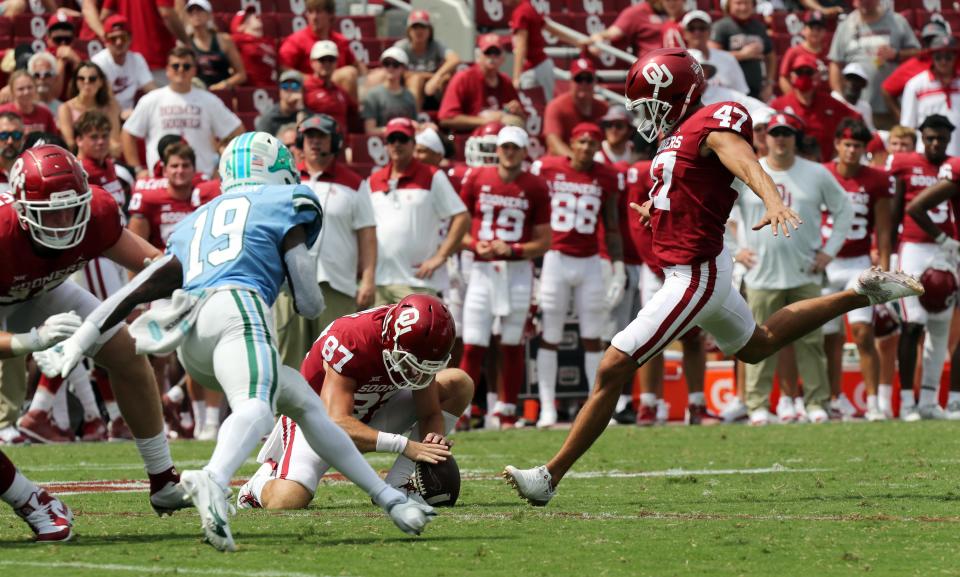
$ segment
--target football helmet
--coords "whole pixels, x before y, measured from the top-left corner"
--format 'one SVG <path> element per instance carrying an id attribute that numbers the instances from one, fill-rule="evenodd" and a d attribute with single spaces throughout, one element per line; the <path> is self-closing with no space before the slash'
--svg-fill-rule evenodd
<path id="1" fill-rule="evenodd" d="M 446 367 L 450 360 L 455 338 L 455 325 L 451 314 L 445 305 L 436 297 L 422 294 L 414 294 L 406 297 L 391 308 L 384 320 L 382 336 L 384 345 L 382 356 L 391 382 L 399 388 L 416 390 L 428 387 L 436 374 Z"/>
<path id="2" fill-rule="evenodd" d="M 627 109 L 637 113 L 639 124 L 637 130 L 646 141 L 653 142 L 663 133 L 669 132 L 685 115 L 690 106 L 698 103 L 705 89 L 706 83 L 702 67 L 686 50 L 679 48 L 664 48 L 651 51 L 635 62 L 628 72 L 625 87 L 625 94 L 628 101 Z"/>
<path id="3" fill-rule="evenodd" d="M 223 192 L 239 186 L 274 185 L 300 184 L 299 172 L 294 165 L 293 157 L 285 145 L 272 135 L 264 132 L 247 132 L 235 138 L 228 144 L 221 157 L 219 167 Z"/>
<path id="4" fill-rule="evenodd" d="M 500 121 L 494 121 L 486 124 L 474 130 L 468 138 L 465 145 L 465 161 L 468 166 L 473 167 L 496 165 L 498 163 L 497 148 L 497 138 L 500 131 L 505 126 Z"/>
<path id="5" fill-rule="evenodd" d="M 894 334 L 899 330 L 900 324 L 900 320 L 895 310 L 891 307 L 889 303 L 874 305 L 874 333 L 876 338 L 882 338 Z"/>
<path id="6" fill-rule="evenodd" d="M 92 194 L 89 188 L 87 174 L 73 154 L 59 146 L 49 144 L 27 149 L 17 158 L 8 174 L 13 202 L 21 227 L 29 232 L 34 242 L 45 247 L 62 250 L 77 246 L 82 242 L 89 219 Z"/>
<path id="7" fill-rule="evenodd" d="M 919 279 L 924 288 L 924 293 L 918 297 L 921 305 L 929 312 L 934 313 L 943 311 L 953 306 L 956 302 L 958 283 L 955 272 L 944 266 L 929 266 L 922 274 Z"/>

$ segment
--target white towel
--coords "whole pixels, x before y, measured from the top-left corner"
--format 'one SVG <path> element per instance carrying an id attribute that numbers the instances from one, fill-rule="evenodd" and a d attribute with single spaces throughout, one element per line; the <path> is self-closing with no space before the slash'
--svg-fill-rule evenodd
<path id="1" fill-rule="evenodd" d="M 135 340 L 137 354 L 166 354 L 175 350 L 191 330 L 195 322 L 202 304 L 209 296 L 206 292 L 192 293 L 177 289 L 165 306 L 154 307 L 145 312 L 130 325 L 129 332 Z"/>

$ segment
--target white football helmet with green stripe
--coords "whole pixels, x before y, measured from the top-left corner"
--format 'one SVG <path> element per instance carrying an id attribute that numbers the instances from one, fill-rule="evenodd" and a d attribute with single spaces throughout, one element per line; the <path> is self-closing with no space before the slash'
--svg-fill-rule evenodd
<path id="1" fill-rule="evenodd" d="M 300 184 L 299 173 L 294 164 L 293 158 L 286 146 L 273 136 L 265 132 L 247 132 L 232 140 L 222 154 L 219 166 L 219 172 L 224 192 L 239 186 L 272 185 L 283 185 Z"/>

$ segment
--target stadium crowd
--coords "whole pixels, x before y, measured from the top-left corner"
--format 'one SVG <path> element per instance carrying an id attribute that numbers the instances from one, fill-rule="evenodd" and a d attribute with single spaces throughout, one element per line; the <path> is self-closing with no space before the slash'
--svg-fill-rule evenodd
<path id="1" fill-rule="evenodd" d="M 587 11 L 604 25 L 574 36 L 559 21 L 580 28 L 552 2 L 504 0 L 502 20 L 479 33 L 474 52 L 460 55 L 435 39 L 430 13 L 418 9 L 407 14 L 405 37 L 389 41 L 378 37 L 373 17 L 337 15 L 335 0 L 306 0 L 295 14 L 287 2 L 242 3 L 223 0 L 85 0 L 74 6 L 7 0 L 0 4 L 0 33 L 9 32 L 0 69 L 7 80 L 0 94 L 0 179 L 5 183 L 21 151 L 39 143 L 59 143 L 77 154 L 90 179 L 123 206 L 124 226 L 162 251 L 172 227 L 220 192 L 217 169 L 220 154 L 232 139 L 253 128 L 274 135 L 293 152 L 302 182 L 315 190 L 324 207 L 323 233 L 312 250 L 327 310 L 315 321 L 297 316 L 291 295 L 282 293 L 273 311 L 282 362 L 297 369 L 317 337 L 336 318 L 420 292 L 442 297 L 455 316 L 458 342 L 452 364 L 485 385 L 464 414 L 462 426 L 511 427 L 524 424 L 520 395 L 532 360 L 541 428 L 557 423 L 557 383 L 568 375 L 558 352 L 573 333 L 581 340 L 574 365 L 592 388 L 604 346 L 662 286 L 664 276 L 650 250 L 651 237 L 629 206 L 645 202 L 655 181 L 669 187 L 673 166 L 650 166 L 655 149 L 636 135 L 635 115 L 598 89 L 622 92 L 622 78 L 605 85 L 606 71 L 628 66 L 606 59 L 605 43 L 639 54 L 665 45 L 686 48 L 700 63 L 709 82 L 703 103 L 739 102 L 750 114 L 729 106 L 722 122 L 752 126 L 754 151 L 788 203 L 806 223 L 788 242 L 751 230 L 764 210 L 758 198 L 742 194 L 726 234 L 739 286 L 758 320 L 790 302 L 848 288 L 870 264 L 916 274 L 927 289 L 923 297 L 858 310 L 810 334 L 770 361 L 738 368 L 738 394 L 719 415 L 709 413 L 703 391 L 707 358 L 721 359 L 710 335 L 696 329 L 679 336 L 690 425 L 713 419 L 756 424 L 857 418 L 906 420 L 960 418 L 960 375 L 950 375 L 946 406 L 939 404 L 943 368 L 959 340 L 955 314 L 959 203 L 952 202 L 960 177 L 960 81 L 953 25 L 960 24 L 960 12 L 904 0 L 834 0 L 620 1 Z M 130 438 L 105 372 L 88 361 L 64 379 L 48 378 L 21 357 L 0 362 L 0 443 L 93 441 Z M 170 437 L 216 439 L 222 396 L 196 386 L 172 355 L 151 357 Z M 642 366 L 636 407 L 631 386 L 619 398 L 615 422 L 648 425 L 665 421 L 664 360 L 661 355 Z M 126 269 L 99 257 L 74 274 L 74 280 L 103 300 L 129 279 Z M 859 359 L 867 410 L 857 409 L 841 389 L 844 346 Z M 545 47 L 556 40 L 581 51 L 572 58 L 549 58 Z M 509 176 L 513 197 L 492 192 L 496 174 Z M 44 18 L 39 37 L 20 36 L 21 24 Z M 768 404 L 775 373 L 779 378 L 779 403 Z M 569 71 L 569 80 L 554 78 L 555 67 Z"/>

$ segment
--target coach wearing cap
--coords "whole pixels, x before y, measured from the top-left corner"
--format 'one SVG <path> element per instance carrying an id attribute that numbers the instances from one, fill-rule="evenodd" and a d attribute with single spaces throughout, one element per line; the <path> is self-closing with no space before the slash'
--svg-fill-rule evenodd
<path id="1" fill-rule="evenodd" d="M 960 114 L 957 109 L 960 104 L 960 78 L 956 72 L 957 52 L 956 40 L 949 36 L 935 38 L 930 47 L 932 61 L 929 68 L 913 77 L 905 86 L 901 102 L 900 125 L 916 128 L 920 126 L 927 117 L 936 114 L 946 116 L 954 126 L 960 126 Z M 947 149 L 947 155 L 954 156 L 960 154 L 960 131 L 954 131 Z"/>
<path id="2" fill-rule="evenodd" d="M 571 63 L 570 70 L 571 81 L 569 90 L 548 103 L 544 115 L 544 134 L 548 151 L 551 155 L 570 156 L 571 152 L 569 144 L 572 131 L 575 126 L 583 122 L 598 124 L 609 109 L 606 101 L 594 95 L 597 77 L 594 64 L 588 58 L 578 58 Z"/>
<path id="3" fill-rule="evenodd" d="M 412 293 L 439 294 L 447 289 L 448 281 L 445 269 L 446 259 L 458 250 L 462 238 L 469 228 L 470 219 L 465 206 L 442 170 L 414 159 L 415 129 L 413 121 L 405 118 L 395 118 L 386 125 L 385 133 L 389 162 L 385 167 L 373 173 L 364 185 L 371 196 L 377 227 L 378 251 L 376 271 L 377 304 L 394 303 Z M 448 232 L 442 240 L 438 234 L 442 223 L 450 219 Z"/>

